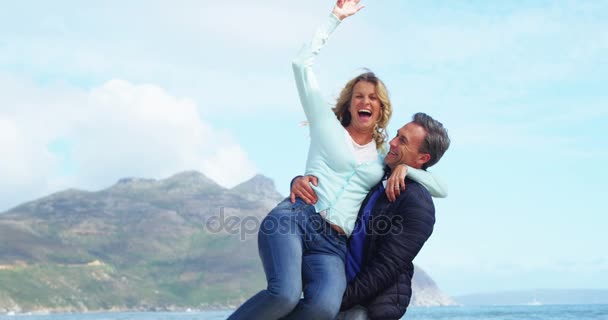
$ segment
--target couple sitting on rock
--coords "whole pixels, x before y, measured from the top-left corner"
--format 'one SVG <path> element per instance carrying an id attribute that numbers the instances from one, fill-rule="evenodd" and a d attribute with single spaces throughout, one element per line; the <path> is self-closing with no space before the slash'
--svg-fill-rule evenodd
<path id="1" fill-rule="evenodd" d="M 310 43 L 304 47 L 293 63 L 297 88 L 309 124 L 311 140 L 305 175 L 293 179 L 290 197 L 277 205 L 262 222 L 258 235 L 258 248 L 268 283 L 268 287 L 249 299 L 232 314 L 229 319 L 385 319 L 399 319 L 406 311 L 411 295 L 411 282 L 414 270 L 413 260 L 433 231 L 435 212 L 432 196 L 442 197 L 446 195 L 445 187 L 425 170 L 438 162 L 448 148 L 451 140 L 442 124 L 424 113 L 415 114 L 412 120 L 400 128 L 387 145 L 386 129 L 392 110 L 385 85 L 372 73 L 367 72 L 349 81 L 343 89 L 333 110 L 326 108 L 312 69 L 314 59 L 333 31 L 344 19 L 363 9 L 358 0 L 338 0 L 327 22 L 318 29 Z"/>

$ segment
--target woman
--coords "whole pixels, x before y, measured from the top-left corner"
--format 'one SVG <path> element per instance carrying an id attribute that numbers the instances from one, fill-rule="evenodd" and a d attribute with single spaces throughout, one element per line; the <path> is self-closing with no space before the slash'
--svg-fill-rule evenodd
<path id="1" fill-rule="evenodd" d="M 349 81 L 343 90 L 333 111 L 326 107 L 312 71 L 313 60 L 332 32 L 343 19 L 354 14 L 363 8 L 357 0 L 338 0 L 327 22 L 317 30 L 311 42 L 304 47 L 293 63 L 294 74 L 300 97 L 310 128 L 311 141 L 305 174 L 317 176 L 321 182 L 315 189 L 319 200 L 312 206 L 298 198 L 293 205 L 288 198 L 276 206 L 262 222 L 258 236 L 258 246 L 268 283 L 268 287 L 249 299 L 232 314 L 229 319 L 333 319 L 338 313 L 346 284 L 344 263 L 347 237 L 352 233 L 359 208 L 368 192 L 383 176 L 383 159 L 386 140 L 385 130 L 392 111 L 387 91 L 383 83 L 371 72 L 365 73 Z M 406 170 L 409 177 L 431 187 L 432 191 L 441 192 L 428 172 L 401 167 L 392 174 L 405 176 Z M 305 298 L 299 301 L 303 290 Z"/>

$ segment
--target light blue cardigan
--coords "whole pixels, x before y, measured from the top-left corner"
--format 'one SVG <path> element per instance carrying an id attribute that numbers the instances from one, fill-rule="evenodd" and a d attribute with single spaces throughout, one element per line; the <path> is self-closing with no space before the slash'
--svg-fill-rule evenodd
<path id="1" fill-rule="evenodd" d="M 300 99 L 309 124 L 311 141 L 307 161 L 305 175 L 315 175 L 319 180 L 319 186 L 313 188 L 318 198 L 315 208 L 317 212 L 324 212 L 326 220 L 341 227 L 349 237 L 352 232 L 360 206 L 371 188 L 381 180 L 384 174 L 383 167 L 383 159 L 386 154 L 379 154 L 377 160 L 362 164 L 358 164 L 345 138 L 345 129 L 324 100 L 318 85 L 312 68 L 314 60 L 332 33 L 340 23 L 339 19 L 331 14 L 328 20 L 316 31 L 311 42 L 305 45 L 293 62 L 293 69 Z M 445 187 L 435 179 L 431 173 L 418 169 L 408 168 L 408 177 L 422 184 L 435 196 L 445 196 Z"/>

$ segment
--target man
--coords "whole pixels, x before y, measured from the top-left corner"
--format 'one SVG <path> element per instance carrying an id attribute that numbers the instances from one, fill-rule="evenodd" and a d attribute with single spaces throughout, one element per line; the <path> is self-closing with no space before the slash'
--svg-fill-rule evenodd
<path id="1" fill-rule="evenodd" d="M 341 313 L 339 319 L 399 319 L 405 314 L 411 295 L 411 281 L 414 271 L 413 260 L 432 233 L 435 220 L 435 210 L 430 193 L 419 183 L 406 178 L 404 181 L 388 180 L 381 181 L 369 192 L 360 210 L 355 231 L 349 240 L 349 249 L 346 266 L 349 282 L 343 297 L 341 310 L 348 311 Z M 442 124 L 424 113 L 416 113 L 411 121 L 399 129 L 397 134 L 389 143 L 390 149 L 384 160 L 387 167 L 387 178 L 397 166 L 404 164 L 414 168 L 425 169 L 437 163 L 449 147 L 450 140 Z M 317 185 L 316 177 L 306 176 L 295 179 L 292 188 L 292 199 L 297 196 L 314 203 L 316 197 L 310 183 Z"/>

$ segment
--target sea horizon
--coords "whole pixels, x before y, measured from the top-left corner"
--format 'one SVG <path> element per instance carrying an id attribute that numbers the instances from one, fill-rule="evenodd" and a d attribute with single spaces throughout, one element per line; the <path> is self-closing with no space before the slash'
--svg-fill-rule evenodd
<path id="1" fill-rule="evenodd" d="M 535 319 L 542 320 L 572 320 L 576 319 L 597 320 L 608 320 L 608 304 L 552 304 L 550 305 L 515 305 L 493 306 L 438 306 L 426 307 L 418 306 L 409 308 L 404 319 L 419 320 L 466 320 L 491 320 Z M 201 310 L 187 309 L 183 311 L 148 311 L 114 312 L 110 311 L 100 312 L 70 313 L 49 313 L 45 314 L 32 312 L 22 313 L 13 312 L 0 314 L 0 320 L 12 320 L 17 318 L 24 320 L 74 320 L 78 319 L 89 320 L 199 320 L 213 320 L 226 319 L 233 311 L 232 309 L 218 310 Z"/>

